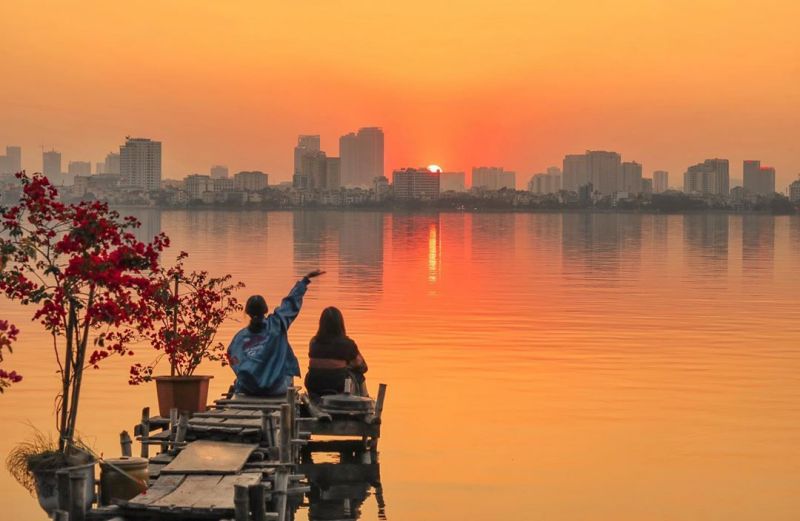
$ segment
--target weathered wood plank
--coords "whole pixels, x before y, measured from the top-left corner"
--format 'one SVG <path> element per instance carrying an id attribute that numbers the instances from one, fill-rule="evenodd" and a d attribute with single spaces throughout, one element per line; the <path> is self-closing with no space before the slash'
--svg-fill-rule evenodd
<path id="1" fill-rule="evenodd" d="M 211 474 L 232 474 L 240 471 L 252 452 L 257 448 L 257 444 L 246 444 L 200 440 L 190 444 L 176 456 L 174 460 L 161 470 L 161 474 L 194 474 L 198 473 Z"/>
<path id="2" fill-rule="evenodd" d="M 146 492 L 139 495 L 129 501 L 128 506 L 136 508 L 145 508 L 174 491 L 186 477 L 185 475 L 161 475 L 155 482 Z"/>

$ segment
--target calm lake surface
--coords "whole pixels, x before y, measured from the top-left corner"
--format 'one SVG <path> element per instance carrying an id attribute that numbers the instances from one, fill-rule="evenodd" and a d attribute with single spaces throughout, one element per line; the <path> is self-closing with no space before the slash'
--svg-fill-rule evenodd
<path id="1" fill-rule="evenodd" d="M 191 266 L 231 274 L 248 285 L 242 296 L 262 292 L 272 308 L 304 272 L 320 267 L 329 273 L 312 283 L 300 317 L 289 335 L 303 368 L 307 366 L 307 345 L 323 308 L 334 304 L 343 310 L 349 331 L 369 363 L 368 383 L 373 394 L 379 381 L 389 384 L 380 449 L 385 517 L 391 521 L 490 519 L 513 520 L 796 520 L 800 511 L 800 221 L 797 217 L 703 215 L 667 216 L 620 214 L 394 214 L 353 212 L 184 212 L 128 211 L 143 220 L 142 237 L 164 231 L 172 238 L 174 252 L 187 250 Z M 57 385 L 51 342 L 29 319 L 32 310 L 0 301 L 0 317 L 14 320 L 23 334 L 7 365 L 23 373 L 25 380 L 0 398 L 0 456 L 31 432 L 28 422 L 42 429 L 54 429 L 53 402 Z M 86 439 L 107 456 L 119 455 L 118 434 L 137 423 L 142 406 L 155 407 L 155 387 L 126 385 L 129 363 L 153 356 L 141 347 L 134 358 L 112 360 L 87 376 L 78 426 Z M 2 519 L 46 519 L 36 502 L 3 471 L 0 475 Z M 206 364 L 198 373 L 213 374 L 212 395 L 226 391 L 233 378 L 228 369 Z M 378 520 L 379 510 L 374 493 L 360 505 L 361 520 Z M 246 322 L 244 315 L 233 318 L 218 334 L 225 343 Z M 303 507 L 297 519 L 309 518 Z"/>

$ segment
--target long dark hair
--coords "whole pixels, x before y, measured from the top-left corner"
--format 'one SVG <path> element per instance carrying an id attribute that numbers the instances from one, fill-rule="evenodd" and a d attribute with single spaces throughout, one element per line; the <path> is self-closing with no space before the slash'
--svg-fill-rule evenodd
<path id="1" fill-rule="evenodd" d="M 248 328 L 252 333 L 257 333 L 264 329 L 265 326 L 263 320 L 268 310 L 267 304 L 263 296 L 259 295 L 254 295 L 249 297 L 245 306 L 245 311 L 251 318 Z"/>
<path id="2" fill-rule="evenodd" d="M 338 308 L 332 306 L 324 309 L 321 314 L 319 322 L 319 328 L 315 336 L 316 341 L 330 341 L 346 337 L 346 332 L 343 315 Z"/>

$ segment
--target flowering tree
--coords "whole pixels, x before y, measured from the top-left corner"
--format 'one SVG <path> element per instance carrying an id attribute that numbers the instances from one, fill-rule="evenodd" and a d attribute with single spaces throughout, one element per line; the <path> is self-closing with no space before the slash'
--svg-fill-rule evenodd
<path id="1" fill-rule="evenodd" d="M 12 352 L 12 343 L 16 341 L 19 330 L 12 324 L 5 320 L 0 320 L 0 362 L 3 362 L 3 351 L 6 350 L 10 353 Z M 5 389 L 14 383 L 18 383 L 23 377 L 14 371 L 8 371 L 0 368 L 0 393 L 3 393 Z"/>
<path id="2" fill-rule="evenodd" d="M 169 243 L 162 233 L 147 244 L 137 240 L 131 230 L 140 225 L 133 217 L 122 218 L 105 203 L 89 202 L 66 204 L 59 201 L 57 191 L 43 175 L 19 173 L 23 189 L 18 205 L 3 210 L 0 231 L 0 291 L 13 300 L 37 307 L 34 316 L 51 335 L 62 386 L 56 402 L 59 447 L 62 451 L 73 444 L 83 375 L 86 368 L 97 367 L 102 360 L 112 355 L 131 355 L 128 345 L 137 335 L 153 325 L 148 303 L 154 289 L 152 279 L 159 271 L 159 254 Z"/>
<path id="3" fill-rule="evenodd" d="M 187 271 L 183 263 L 188 254 L 181 251 L 174 266 L 161 269 L 150 294 L 151 315 L 154 319 L 154 327 L 145 333 L 154 348 L 162 353 L 149 365 L 137 364 L 131 367 L 129 383 L 136 384 L 151 380 L 155 367 L 165 355 L 170 362 L 170 376 L 191 376 L 204 359 L 226 364 L 225 345 L 213 342 L 219 326 L 233 313 L 243 309 L 232 293 L 245 286 L 241 283 L 233 283 L 231 274 L 221 277 L 211 277 L 207 271 Z"/>

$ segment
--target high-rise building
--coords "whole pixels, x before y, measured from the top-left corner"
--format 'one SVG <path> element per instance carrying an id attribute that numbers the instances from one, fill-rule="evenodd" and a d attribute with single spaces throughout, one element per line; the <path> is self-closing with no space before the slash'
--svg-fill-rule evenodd
<path id="1" fill-rule="evenodd" d="M 22 171 L 21 158 L 21 147 L 17 146 L 7 146 L 5 155 L 0 157 L 0 174 L 15 174 Z"/>
<path id="2" fill-rule="evenodd" d="M 126 138 L 126 143 L 120 146 L 120 172 L 123 184 L 127 186 L 135 187 L 150 191 L 160 189 L 161 181 L 161 158 L 162 148 L 160 142 L 145 138 Z"/>
<path id="3" fill-rule="evenodd" d="M 462 192 L 466 190 L 465 177 L 465 172 L 440 172 L 440 191 L 443 192 L 449 191 Z"/>
<path id="4" fill-rule="evenodd" d="M 642 192 L 642 165 L 635 162 L 623 162 L 621 165 L 622 178 L 618 184 L 617 191 L 625 192 L 632 196 Z"/>
<path id="5" fill-rule="evenodd" d="M 120 174 L 120 153 L 109 152 L 104 161 L 103 173 L 108 174 Z"/>
<path id="6" fill-rule="evenodd" d="M 407 168 L 393 171 L 393 184 L 394 196 L 399 200 L 430 200 L 439 198 L 440 188 L 440 179 L 438 171 L 433 171 L 427 168 Z"/>
<path id="7" fill-rule="evenodd" d="M 91 163 L 88 161 L 69 161 L 68 166 L 67 173 L 72 176 L 80 175 L 81 176 L 87 176 L 91 175 Z"/>
<path id="8" fill-rule="evenodd" d="M 745 160 L 743 163 L 743 185 L 745 190 L 753 194 L 764 195 L 770 195 L 775 193 L 775 169 L 771 167 L 762 167 L 759 160 Z"/>
<path id="9" fill-rule="evenodd" d="M 668 182 L 668 172 L 663 170 L 653 171 L 653 193 L 661 193 L 666 191 L 669 189 Z"/>
<path id="10" fill-rule="evenodd" d="M 304 161 L 304 156 L 320 152 L 320 135 L 299 135 L 297 143 L 294 149 L 294 163 L 293 184 L 295 188 L 302 189 L 310 188 L 310 173 L 303 170 L 304 166 L 308 167 L 316 164 L 312 161 Z"/>
<path id="11" fill-rule="evenodd" d="M 546 173 L 540 173 L 534 174 L 528 184 L 528 190 L 537 194 L 549 194 L 558 193 L 561 189 L 561 183 L 562 179 L 561 170 L 556 167 L 549 167 Z"/>
<path id="12" fill-rule="evenodd" d="M 103 162 L 96 162 L 95 165 L 95 175 L 99 175 L 105 173 L 104 170 L 105 163 Z"/>
<path id="13" fill-rule="evenodd" d="M 308 150 L 303 152 L 300 158 L 300 166 L 299 173 L 296 177 L 301 181 L 294 186 L 297 188 L 313 190 L 324 190 L 326 186 L 327 168 L 327 157 L 324 151 L 316 151 Z"/>
<path id="14" fill-rule="evenodd" d="M 60 180 L 62 174 L 61 153 L 53 150 L 49 151 L 43 153 L 43 166 L 42 173 L 52 181 Z"/>
<path id="15" fill-rule="evenodd" d="M 358 154 L 358 138 L 356 133 L 349 133 L 339 138 L 339 148 L 340 164 L 341 184 L 344 186 L 356 186 L 359 180 L 358 165 L 359 165 Z"/>
<path id="16" fill-rule="evenodd" d="M 641 181 L 641 193 L 644 194 L 652 194 L 653 192 L 653 179 L 647 178 L 642 178 Z"/>
<path id="17" fill-rule="evenodd" d="M 234 175 L 234 183 L 237 190 L 254 192 L 266 189 L 268 186 L 268 174 L 258 171 L 242 171 Z"/>
<path id="18" fill-rule="evenodd" d="M 336 190 L 340 188 L 341 184 L 341 175 L 340 171 L 341 163 L 340 158 L 336 157 L 326 157 L 326 173 L 324 185 L 324 189 L 329 190 Z"/>
<path id="19" fill-rule="evenodd" d="M 792 202 L 796 204 L 800 204 L 800 178 L 789 185 L 789 198 Z"/>
<path id="20" fill-rule="evenodd" d="M 211 177 L 207 175 L 197 174 L 193 174 L 186 177 L 184 181 L 186 191 L 188 192 L 190 200 L 202 200 L 204 192 L 213 192 L 213 182 Z"/>
<path id="21" fill-rule="evenodd" d="M 727 196 L 729 192 L 729 163 L 727 159 L 720 159 L 716 158 L 706 160 L 702 163 L 690 166 L 684 174 L 684 192 L 689 193 L 698 193 L 708 195 L 720 195 Z"/>
<path id="22" fill-rule="evenodd" d="M 564 190 L 577 192 L 580 187 L 584 186 L 590 182 L 589 175 L 589 163 L 587 154 L 571 154 L 565 156 L 563 162 L 563 170 L 562 185 Z"/>
<path id="23" fill-rule="evenodd" d="M 210 172 L 210 177 L 213 179 L 224 179 L 228 177 L 229 172 L 227 167 L 222 165 L 216 165 L 211 167 Z"/>
<path id="24" fill-rule="evenodd" d="M 381 128 L 375 127 L 366 127 L 358 130 L 358 132 L 345 135 L 339 138 L 339 147 L 341 174 L 341 183 L 345 186 L 356 186 L 369 187 L 373 182 L 374 178 L 384 176 L 384 134 Z"/>
<path id="25" fill-rule="evenodd" d="M 576 154 L 566 155 L 563 161 L 563 186 L 565 190 L 576 191 L 590 182 L 594 191 L 602 195 L 612 195 L 619 191 L 625 191 L 625 168 L 631 179 L 630 187 L 638 192 L 641 175 L 641 166 L 636 163 L 626 163 L 628 166 L 624 168 L 621 161 L 621 157 L 619 153 L 608 151 L 594 151 L 590 150 L 582 154 Z"/>
<path id="26" fill-rule="evenodd" d="M 472 172 L 472 188 L 482 188 L 488 190 L 499 190 L 503 188 L 512 189 L 516 189 L 516 172 L 506 171 L 501 167 L 490 167 L 482 166 L 480 167 L 473 167 Z"/>

